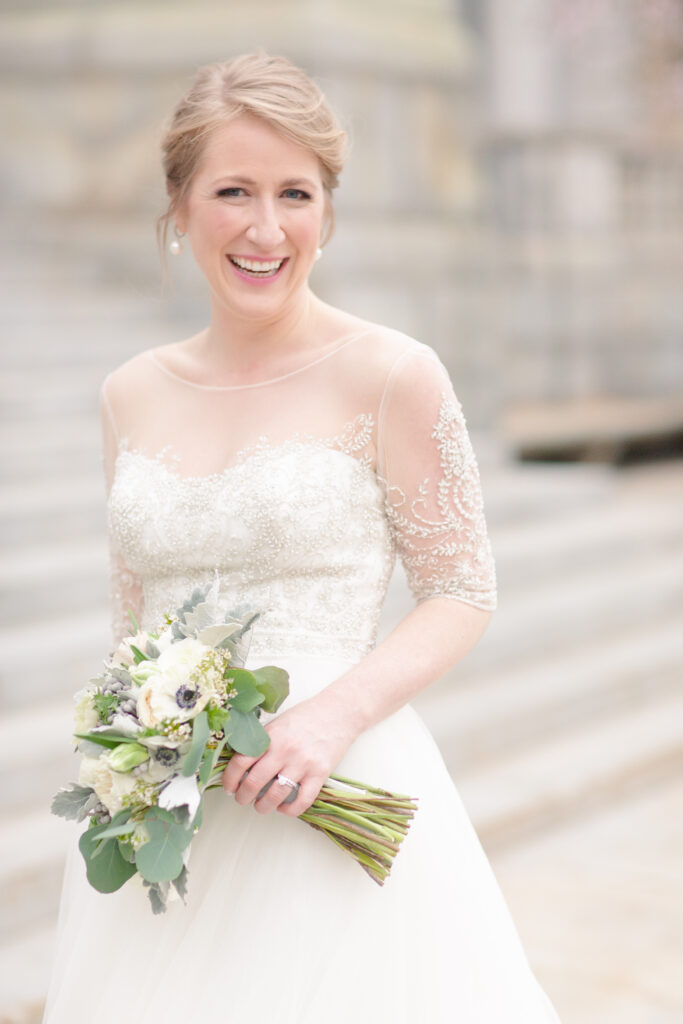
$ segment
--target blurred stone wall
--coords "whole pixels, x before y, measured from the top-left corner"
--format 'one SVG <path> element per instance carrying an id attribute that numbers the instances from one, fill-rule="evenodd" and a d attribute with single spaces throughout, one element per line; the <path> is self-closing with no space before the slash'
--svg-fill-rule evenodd
<path id="1" fill-rule="evenodd" d="M 675 395 L 683 393 L 683 129 L 683 2 L 674 0 L 489 0 L 467 5 L 482 42 L 482 145 L 480 154 L 489 188 L 488 208 L 501 264 L 501 344 L 505 354 L 505 399 L 509 403 L 530 398 Z"/>
<path id="2" fill-rule="evenodd" d="M 9 257 L 50 279 L 123 285 L 154 297 L 180 332 L 200 327 L 205 317 L 204 290 L 186 255 L 173 265 L 176 290 L 163 294 L 153 223 L 165 204 L 157 155 L 161 122 L 184 89 L 196 65 L 259 47 L 286 54 L 317 77 L 349 129 L 354 145 L 337 199 L 338 233 L 314 272 L 314 286 L 325 299 L 413 334 L 439 350 L 464 397 L 470 423 L 492 425 L 506 406 L 536 398 L 677 394 L 683 387 L 683 289 L 683 126 L 683 6 L 679 0 L 260 0 L 247 5 L 230 0 L 135 0 L 3 0 L 0 39 L 0 111 L 3 133 L 0 200 Z"/>

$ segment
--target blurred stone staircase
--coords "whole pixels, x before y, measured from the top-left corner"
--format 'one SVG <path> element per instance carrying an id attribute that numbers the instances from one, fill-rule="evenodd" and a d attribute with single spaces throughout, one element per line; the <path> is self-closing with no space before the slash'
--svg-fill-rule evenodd
<path id="1" fill-rule="evenodd" d="M 677 462 L 618 469 L 596 465 L 513 465 L 490 436 L 475 436 L 500 584 L 500 607 L 480 644 L 448 675 L 414 701 L 442 749 L 469 812 L 487 849 L 519 843 L 536 831 L 578 817 L 628 790 L 673 774 L 683 766 L 683 697 L 680 686 L 683 660 L 683 467 Z M 0 849 L 0 899 L 2 903 L 0 1021 L 37 1020 L 50 960 L 63 858 L 74 828 L 47 813 L 51 794 L 76 773 L 70 749 L 71 695 L 96 669 L 108 642 L 103 493 L 99 460 L 97 389 L 106 371 L 135 351 L 183 336 L 193 318 L 125 291 L 79 285 L 76 279 L 40 287 L 39 302 L 28 303 L 27 269 L 17 264 L 2 277 L 3 350 L 0 530 L 1 563 L 0 768 L 4 841 Z M 411 605 L 400 573 L 388 594 L 383 630 Z"/>

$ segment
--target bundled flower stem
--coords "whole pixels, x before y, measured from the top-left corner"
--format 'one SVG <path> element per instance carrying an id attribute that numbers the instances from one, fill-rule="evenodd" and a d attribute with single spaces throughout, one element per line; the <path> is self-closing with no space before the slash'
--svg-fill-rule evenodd
<path id="1" fill-rule="evenodd" d="M 333 773 L 327 781 L 341 783 L 347 790 L 326 783 L 309 809 L 297 817 L 325 834 L 356 860 L 377 884 L 382 885 L 390 873 L 391 865 L 409 828 L 417 807 L 416 799 L 372 787 Z M 216 766 L 217 775 L 213 777 L 206 789 L 220 786 L 218 778 L 232 756 L 232 752 L 220 756 Z M 357 795 L 352 790 L 361 791 Z"/>

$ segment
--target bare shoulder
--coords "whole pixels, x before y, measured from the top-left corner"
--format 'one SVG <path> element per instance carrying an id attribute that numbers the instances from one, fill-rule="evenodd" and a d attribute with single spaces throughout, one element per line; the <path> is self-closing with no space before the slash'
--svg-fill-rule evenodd
<path id="1" fill-rule="evenodd" d="M 103 390 L 107 394 L 115 394 L 121 390 L 129 390 L 147 386 L 150 377 L 153 377 L 160 366 L 173 370 L 182 371 L 187 360 L 187 353 L 195 339 L 194 337 L 175 342 L 165 344 L 144 350 L 130 358 L 109 373 L 103 383 Z"/>

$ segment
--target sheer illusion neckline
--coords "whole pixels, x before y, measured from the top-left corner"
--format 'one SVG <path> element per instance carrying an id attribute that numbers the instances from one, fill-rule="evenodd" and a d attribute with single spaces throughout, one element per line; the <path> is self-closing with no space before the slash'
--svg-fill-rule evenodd
<path id="1" fill-rule="evenodd" d="M 335 340 L 331 345 L 323 349 L 322 353 L 306 363 L 286 373 L 249 384 L 237 385 L 216 385 L 202 384 L 192 381 L 170 369 L 161 362 L 156 354 L 156 349 L 148 350 L 145 354 L 160 371 L 171 378 L 189 387 L 204 391 L 239 391 L 268 386 L 301 373 L 329 358 L 348 345 L 371 332 L 375 326 L 373 325 L 360 331 Z"/>
<path id="2" fill-rule="evenodd" d="M 293 451 L 312 450 L 332 452 L 352 460 L 379 477 L 371 455 L 366 451 L 375 421 L 372 413 L 361 412 L 344 423 L 337 434 L 318 437 L 310 433 L 298 431 L 279 441 L 274 441 L 267 435 L 261 435 L 243 446 L 234 453 L 232 460 L 220 469 L 204 474 L 183 474 L 179 468 L 181 457 L 172 443 L 167 444 L 153 454 L 149 454 L 125 437 L 119 440 L 114 467 L 114 475 L 117 475 L 121 460 L 125 458 L 140 459 L 148 465 L 157 467 L 167 476 L 181 483 L 212 484 L 225 481 L 227 477 L 255 458 L 278 457 L 289 454 Z"/>

